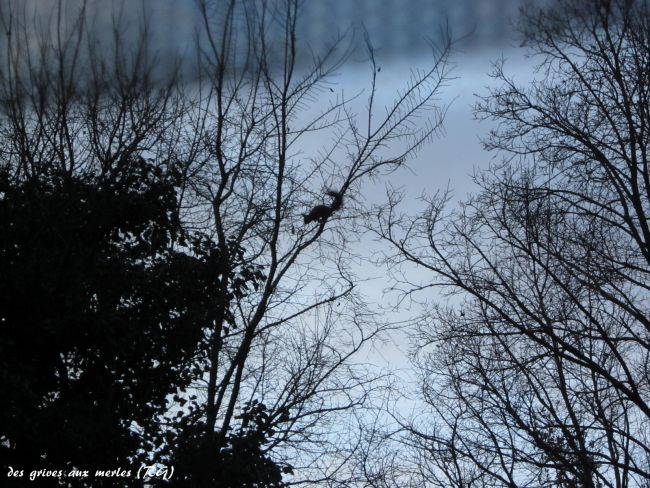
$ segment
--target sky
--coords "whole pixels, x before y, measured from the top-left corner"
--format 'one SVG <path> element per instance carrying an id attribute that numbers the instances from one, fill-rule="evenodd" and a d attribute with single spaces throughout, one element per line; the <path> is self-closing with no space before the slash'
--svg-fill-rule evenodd
<path id="1" fill-rule="evenodd" d="M 299 43 L 317 52 L 338 34 L 347 33 L 352 36 L 355 50 L 334 79 L 336 91 L 355 92 L 368 87 L 370 70 L 363 48 L 365 31 L 373 45 L 381 71 L 378 75 L 380 89 L 377 106 L 388 105 L 399 89 L 405 86 L 410 69 L 430 65 L 432 57 L 429 42 L 439 42 L 440 36 L 446 32 L 456 41 L 450 60 L 452 78 L 440 94 L 439 104 L 448 107 L 442 132 L 407 162 L 407 167 L 390 176 L 390 184 L 405 191 L 405 209 L 412 211 L 418 208 L 420 195 L 450 188 L 453 195 L 452 203 L 458 203 L 476 189 L 472 181 L 472 174 L 487 166 L 491 159 L 499 156 L 483 151 L 481 140 L 490 129 L 490 123 L 476 121 L 472 108 L 477 100 L 475 95 L 485 94 L 492 81 L 488 75 L 494 61 L 502 57 L 506 58 L 506 71 L 520 79 L 530 78 L 532 65 L 520 47 L 514 27 L 521 2 L 516 0 L 308 0 L 303 3 L 298 30 Z M 111 2 L 111 11 L 99 0 L 89 0 L 100 29 L 109 25 L 108 19 L 117 12 L 134 21 L 145 13 L 150 16 L 158 58 L 165 60 L 171 52 L 186 53 L 192 44 L 200 19 L 195 0 L 143 0 L 139 2 Z M 387 281 L 386 270 L 363 263 L 357 271 L 364 279 L 359 288 L 370 302 L 392 305 L 398 297 L 385 294 Z M 368 359 L 375 363 L 408 369 L 408 340 L 405 334 L 396 333 L 386 345 L 372 352 Z M 385 181 L 364 187 L 366 199 L 379 202 L 385 191 Z M 366 235 L 358 244 L 361 249 L 379 249 L 380 245 L 370 241 Z M 396 320 L 406 320 L 415 310 L 402 309 L 393 313 Z"/>
<path id="2" fill-rule="evenodd" d="M 404 209 L 411 213 L 421 206 L 420 196 L 448 189 L 452 192 L 451 205 L 456 205 L 477 189 L 471 176 L 487 166 L 500 155 L 485 151 L 481 142 L 491 128 L 491 122 L 476 120 L 473 109 L 478 96 L 487 94 L 488 87 L 495 83 L 489 75 L 496 60 L 505 59 L 506 72 L 521 82 L 532 79 L 534 62 L 527 58 L 517 39 L 513 26 L 518 10 L 518 3 L 483 0 L 480 4 L 496 6 L 508 4 L 506 9 L 485 8 L 481 14 L 468 9 L 468 16 L 462 16 L 462 3 L 475 6 L 480 2 L 448 2 L 460 9 L 450 13 L 426 17 L 443 23 L 449 19 L 452 38 L 460 37 L 454 32 L 473 32 L 456 45 L 450 58 L 452 78 L 440 94 L 440 105 L 448 105 L 442 132 L 427 144 L 398 171 L 390 176 L 390 185 L 403 191 L 405 198 Z M 378 49 L 378 63 L 382 68 L 379 77 L 381 87 L 379 105 L 390 103 L 396 91 L 403 87 L 408 78 L 404 76 L 413 67 L 425 67 L 432 60 L 427 43 L 420 43 L 413 37 L 410 45 L 398 47 L 386 45 L 394 36 L 382 36 L 382 32 L 376 32 Z M 376 365 L 399 370 L 404 377 L 414 374 L 407 355 L 411 345 L 406 330 L 393 333 L 389 341 L 369 354 L 369 361 Z M 387 278 L 385 269 L 364 263 L 358 271 L 361 276 L 372 278 L 359 285 L 369 302 L 380 303 L 390 310 L 397 301 L 399 295 L 386 292 Z M 361 87 L 368 83 L 367 66 L 353 64 L 342 70 L 338 83 L 345 87 Z M 418 312 L 417 305 L 404 300 L 399 309 L 386 312 L 397 321 L 407 320 Z M 378 201 L 383 198 L 386 182 L 382 181 L 373 187 L 366 188 L 366 197 Z M 369 241 L 370 236 L 364 236 L 359 248 L 381 251 L 383 245 Z M 427 280 L 428 274 L 412 269 L 411 277 L 416 280 L 420 277 Z M 437 301 L 445 299 L 429 289 L 426 299 Z M 465 23 L 451 23 L 453 19 L 464 19 Z M 471 22 L 479 23 L 480 27 L 471 28 Z M 395 2 L 387 2 L 395 7 Z"/>
<path id="3" fill-rule="evenodd" d="M 303 4 L 298 32 L 300 46 L 308 46 L 316 52 L 330 42 L 337 33 L 349 32 L 356 48 L 335 79 L 336 89 L 354 92 L 368 86 L 369 67 L 363 56 L 363 33 L 366 32 L 376 51 L 377 61 L 381 67 L 378 106 L 390 103 L 396 93 L 408 80 L 409 69 L 427 66 L 431 61 L 430 42 L 437 42 L 442 32 L 448 32 L 452 39 L 458 40 L 450 59 L 453 68 L 450 81 L 440 94 L 440 105 L 448 105 L 442 133 L 408 161 L 407 167 L 390 176 L 390 185 L 404 190 L 407 210 L 417 209 L 420 195 L 450 188 L 456 204 L 476 189 L 472 181 L 472 174 L 488 165 L 491 159 L 499 156 L 483 151 L 481 141 L 490 129 L 490 123 L 475 120 L 472 109 L 477 100 L 475 95 L 485 94 L 492 81 L 488 76 L 493 62 L 501 57 L 507 58 L 506 71 L 523 80 L 531 76 L 531 62 L 524 57 L 515 33 L 514 26 L 520 5 L 518 0 L 307 0 Z M 143 16 L 149 17 L 157 56 L 162 64 L 176 53 L 187 54 L 193 45 L 200 19 L 196 0 L 161 0 L 121 1 L 88 0 L 88 8 L 94 19 L 94 30 L 110 32 L 111 20 L 120 15 L 128 24 L 137 26 Z M 392 304 L 396 296 L 385 296 L 386 278 L 385 270 L 364 265 L 357 271 L 367 279 L 359 287 L 370 302 Z M 405 335 L 398 333 L 384 346 L 372 352 L 371 360 L 392 367 L 408 367 L 407 357 L 408 341 Z M 23 0 L 27 10 L 32 6 L 40 13 L 43 22 L 54 22 L 50 12 L 56 2 L 37 0 Z M 384 191 L 384 182 L 365 188 L 367 200 L 380 200 Z M 394 313 L 397 320 L 408 318 L 410 311 L 403 309 Z M 366 249 L 373 249 L 377 243 L 363 241 L 358 244 Z M 72 13 L 81 0 L 66 0 Z"/>

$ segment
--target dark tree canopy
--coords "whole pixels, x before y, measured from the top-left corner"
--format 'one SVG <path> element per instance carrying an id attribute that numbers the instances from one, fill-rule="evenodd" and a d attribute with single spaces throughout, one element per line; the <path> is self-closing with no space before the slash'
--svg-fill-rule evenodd
<path id="1" fill-rule="evenodd" d="M 171 485 L 236 487 L 293 484 L 344 486 L 363 478 L 354 455 L 364 438 L 365 410 L 377 409 L 384 380 L 355 358 L 389 329 L 357 291 L 355 269 L 362 258 L 354 243 L 369 208 L 360 197 L 364 183 L 392 173 L 437 132 L 444 113 L 435 96 L 446 80 L 447 39 L 425 69 L 414 70 L 385 111 L 378 108 L 380 79 L 373 49 L 368 41 L 368 91 L 351 95 L 335 89 L 335 74 L 351 53 L 344 39 L 336 37 L 318 53 L 299 40 L 300 0 L 199 0 L 193 3 L 197 36 L 189 69 L 181 59 L 157 59 L 148 8 L 158 2 L 109 2 L 113 10 L 101 11 L 105 2 L 70 0 L 50 2 L 0 1 L 0 431 L 0 464 L 18 469 L 85 470 L 138 467 L 142 461 L 175 467 Z M 327 208 L 307 226 L 303 215 L 314 208 Z M 132 3 L 140 5 L 134 17 L 125 13 Z M 102 481 L 90 478 L 80 484 L 93 487 Z"/>
<path id="2" fill-rule="evenodd" d="M 156 417 L 166 409 L 166 396 L 188 385 L 193 376 L 190 359 L 197 354 L 202 337 L 202 327 L 218 295 L 214 283 L 214 270 L 207 256 L 188 252 L 192 246 L 178 219 L 177 194 L 180 175 L 172 165 L 157 165 L 133 154 L 120 160 L 106 173 L 65 174 L 51 169 L 31 178 L 16 177 L 5 170 L 0 177 L 0 305 L 2 326 L 0 371 L 2 394 L 1 422 L 3 464 L 51 467 L 57 469 L 72 466 L 104 467 L 125 464 L 128 458 L 162 444 Z"/>
<path id="3" fill-rule="evenodd" d="M 293 469 L 290 464 L 272 459 L 266 449 L 276 433 L 272 425 L 273 420 L 265 405 L 255 400 L 244 406 L 237 418 L 240 422 L 239 426 L 218 443 L 205 442 L 205 423 L 200 421 L 195 423 L 176 437 L 171 462 L 179 473 L 171 485 L 175 486 L 209 486 L 229 488 L 239 487 L 244 488 L 264 487 L 275 488 L 286 486 L 283 480 L 283 474 L 293 474 Z"/>

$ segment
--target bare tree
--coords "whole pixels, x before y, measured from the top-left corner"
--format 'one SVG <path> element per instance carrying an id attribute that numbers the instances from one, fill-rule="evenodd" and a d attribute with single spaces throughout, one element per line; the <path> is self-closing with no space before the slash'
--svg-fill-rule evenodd
<path id="1" fill-rule="evenodd" d="M 227 298 L 216 307 L 206 337 L 206 354 L 201 360 L 207 375 L 195 385 L 201 392 L 191 427 L 209 457 L 224 451 L 230 431 L 238 424 L 237 410 L 254 402 L 265 407 L 265 428 L 274 433 L 265 448 L 281 454 L 295 474 L 294 482 L 327 483 L 350 479 L 345 467 L 360 440 L 354 436 L 359 410 L 368 406 L 376 379 L 351 358 L 384 328 L 354 289 L 356 280 L 350 265 L 356 257 L 350 245 L 358 239 L 357 221 L 364 215 L 363 182 L 392 172 L 437 131 L 443 113 L 433 99 L 446 79 L 447 46 L 437 52 L 430 69 L 412 72 L 410 81 L 381 116 L 377 114 L 376 100 L 380 76 L 369 42 L 369 87 L 349 98 L 331 80 L 347 57 L 346 39 L 333 39 L 331 47 L 314 54 L 296 38 L 301 3 L 292 0 L 276 2 L 199 2 L 203 23 L 199 36 L 201 73 L 185 158 L 189 163 L 187 194 L 188 219 L 207 234 L 222 258 L 217 285 Z M 207 478 L 221 476 L 225 459 L 218 454 Z M 352 108 L 364 99 L 365 107 L 363 114 Z M 431 122 L 415 125 L 420 116 Z"/>
<path id="2" fill-rule="evenodd" d="M 70 176 L 86 172 L 111 175 L 123 161 L 139 157 L 181 173 L 182 185 L 176 199 L 185 239 L 173 244 L 178 250 L 193 254 L 209 267 L 213 287 L 203 331 L 190 363 L 194 383 L 171 394 L 168 413 L 155 417 L 166 442 L 142 447 L 154 461 L 175 463 L 177 482 L 244 486 L 248 483 L 282 484 L 283 475 L 293 474 L 290 483 L 350 483 L 356 478 L 352 461 L 360 446 L 359 427 L 383 384 L 378 376 L 353 358 L 386 327 L 357 294 L 352 264 L 358 257 L 352 249 L 361 232 L 357 222 L 367 214 L 361 191 L 365 182 L 384 176 L 402 166 L 408 157 L 436 133 L 443 115 L 434 98 L 446 80 L 447 43 L 435 52 L 430 68 L 413 72 L 391 105 L 380 111 L 376 103 L 381 77 L 368 41 L 368 88 L 348 96 L 337 87 L 334 76 L 349 55 L 345 35 L 320 52 L 314 52 L 297 38 L 300 1 L 198 1 L 195 60 L 189 59 L 198 77 L 183 81 L 176 61 L 164 60 L 149 41 L 154 30 L 146 7 L 138 11 L 143 20 L 134 27 L 119 1 L 105 17 L 98 3 L 61 1 L 52 10 L 40 11 L 28 2 L 13 2 L 1 8 L 5 39 L 0 86 L 4 109 L 0 129 L 2 166 L 16 178 L 43 178 L 54 164 Z M 97 26 L 99 21 L 112 27 L 106 35 Z"/>
<path id="3" fill-rule="evenodd" d="M 419 322 L 417 363 L 422 375 L 422 395 L 432 415 L 405 423 L 405 441 L 418 452 L 419 478 L 425 486 L 513 486 L 612 487 L 647 486 L 649 481 L 648 324 L 648 212 L 650 192 L 648 165 L 648 97 L 650 12 L 645 1 L 584 2 L 559 0 L 547 10 L 528 12 L 524 25 L 528 46 L 541 60 L 537 81 L 523 88 L 507 77 L 500 63 L 493 74 L 502 83 L 478 105 L 478 113 L 498 124 L 485 145 L 504 154 L 504 161 L 477 177 L 481 190 L 458 211 L 446 213 L 446 194 L 433 197 L 426 212 L 413 220 L 399 217 L 397 194 L 380 222 L 382 235 L 396 246 L 392 264 L 411 262 L 432 273 L 432 282 L 410 284 L 414 293 L 449 285 L 453 299 L 448 306 L 432 305 Z"/>

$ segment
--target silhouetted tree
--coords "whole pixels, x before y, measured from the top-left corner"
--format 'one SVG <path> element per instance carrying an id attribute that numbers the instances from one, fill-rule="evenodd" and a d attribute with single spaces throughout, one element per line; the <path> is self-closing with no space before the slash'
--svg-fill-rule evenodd
<path id="1" fill-rule="evenodd" d="M 367 208 L 359 195 L 364 182 L 392 172 L 437 131 L 442 115 L 433 98 L 445 79 L 446 44 L 427 70 L 417 71 L 382 116 L 377 116 L 378 70 L 369 44 L 369 87 L 364 114 L 353 109 L 355 101 L 332 89 L 332 77 L 349 53 L 338 39 L 318 56 L 301 45 L 296 34 L 300 1 L 199 1 L 195 77 L 187 83 L 171 63 L 159 63 L 147 39 L 153 28 L 145 23 L 139 31 L 114 15 L 111 35 L 98 37 L 87 3 L 70 0 L 47 13 L 50 22 L 31 22 L 20 1 L 2 6 L 6 50 L 0 84 L 4 110 L 0 128 L 0 161 L 9 187 L 2 200 L 25 235 L 36 233 L 42 219 L 47 239 L 15 249 L 13 230 L 5 230 L 7 253 L 18 252 L 33 271 L 24 287 L 3 277 L 3 283 L 15 296 L 33 286 L 39 306 L 31 307 L 34 348 L 3 335 L 3 347 L 13 359 L 2 373 L 15 384 L 23 379 L 14 369 L 20 357 L 33 366 L 25 375 L 34 380 L 49 378 L 33 398 L 26 387 L 23 422 L 2 421 L 2 444 L 18 457 L 15 445 L 21 435 L 34 440 L 32 454 L 72 464 L 107 461 L 105 438 L 121 444 L 111 451 L 116 462 L 128 457 L 175 465 L 173 483 L 194 486 L 279 486 L 289 474 L 293 483 L 352 483 L 351 457 L 359 444 L 360 409 L 371 407 L 378 379 L 352 358 L 385 329 L 355 290 L 353 244 Z M 43 411 L 49 400 L 55 407 L 58 432 L 78 449 L 78 458 L 65 451 L 50 454 L 57 441 L 44 431 L 25 434 L 28 419 L 44 425 Z M 303 214 L 322 203 L 331 204 L 329 214 L 305 225 Z M 63 395 L 61 378 L 84 383 L 76 397 Z M 19 211 L 48 206 L 37 219 L 23 219 Z M 80 434 L 70 426 L 73 408 L 81 409 L 74 421 L 88 427 Z M 345 200 L 334 209 L 325 192 L 332 189 Z M 13 311 L 13 330 L 20 335 L 20 313 Z M 113 421 L 99 422 L 100 408 L 111 412 Z M 69 334 L 67 318 L 82 315 Z M 29 191 L 29 206 L 23 209 L 19 196 Z M 11 406 L 8 415 L 18 415 L 21 407 Z M 57 304 L 42 312 L 40 302 Z M 7 266 L 19 265 L 8 253 Z"/>
<path id="2" fill-rule="evenodd" d="M 202 337 L 202 328 L 210 308 L 219 298 L 208 256 L 180 251 L 180 247 L 192 248 L 178 218 L 177 194 L 180 175 L 173 166 L 156 165 L 136 156 L 125 156 L 106 174 L 64 174 L 50 167 L 32 176 L 10 174 L 8 167 L 0 171 L 0 291 L 2 406 L 0 417 L 3 461 L 15 467 L 64 469 L 72 466 L 101 469 L 128 465 L 128 459 L 163 442 L 155 417 L 167 410 L 167 396 L 190 383 L 192 358 Z"/>
<path id="3" fill-rule="evenodd" d="M 507 77 L 499 64 L 494 75 L 502 84 L 480 103 L 477 112 L 498 124 L 485 145 L 501 151 L 505 159 L 476 178 L 481 190 L 457 212 L 445 213 L 445 194 L 432 198 L 426 212 L 414 220 L 399 219 L 394 202 L 384 215 L 381 232 L 398 250 L 395 260 L 412 262 L 432 272 L 433 281 L 419 290 L 447 284 L 457 293 L 448 307 L 434 305 L 420 318 L 417 361 L 422 375 L 422 393 L 433 414 L 405 423 L 405 441 L 415 448 L 421 486 L 519 486 L 608 487 L 646 486 L 650 477 L 648 430 L 650 425 L 648 311 L 650 265 L 648 221 L 650 190 L 648 111 L 650 71 L 650 13 L 647 1 L 561 1 L 552 2 L 548 10 L 528 12 L 524 25 L 528 47 L 541 58 L 540 79 L 523 88 Z"/>
<path id="4" fill-rule="evenodd" d="M 180 214 L 186 167 L 164 149 L 175 142 L 172 130 L 184 108 L 170 73 L 154 73 L 146 32 L 132 32 L 116 20 L 114 33 L 101 39 L 90 33 L 86 10 L 68 2 L 39 14 L 59 21 L 49 29 L 41 16 L 32 21 L 20 4 L 3 4 L 0 9 L 5 36 L 3 63 L 0 73 L 0 95 L 3 101 L 0 131 L 0 291 L 2 410 L 0 417 L 1 465 L 26 470 L 48 468 L 53 470 L 130 468 L 167 443 L 159 416 L 169 411 L 173 394 L 199 376 L 195 362 L 200 357 L 206 319 L 225 294 L 215 283 L 221 261 L 207 236 L 184 227 Z M 126 50 L 124 43 L 132 38 L 137 41 Z"/>
<path id="5" fill-rule="evenodd" d="M 233 456 L 243 455 L 237 465 L 250 465 L 248 458 L 255 450 L 237 448 L 238 443 L 250 444 L 251 429 L 244 426 L 247 406 L 264 405 L 264 422 L 253 431 L 261 442 L 256 465 L 274 479 L 276 475 L 265 469 L 267 456 L 291 475 L 291 483 L 352 483 L 350 459 L 359 442 L 359 408 L 370 408 L 378 380 L 352 360 L 384 327 L 356 292 L 351 260 L 358 258 L 349 245 L 357 239 L 357 223 L 366 211 L 360 192 L 363 181 L 384 175 L 402 166 L 407 156 L 435 133 L 442 116 L 433 99 L 445 77 L 446 45 L 428 70 L 418 71 L 381 117 L 376 115 L 378 72 L 369 44 L 370 79 L 365 113 L 359 115 L 352 101 L 330 89 L 332 77 L 348 56 L 344 45 L 338 40 L 316 55 L 297 38 L 300 1 L 232 2 L 199 1 L 204 28 L 198 35 L 201 44 L 200 73 L 195 105 L 188 116 L 190 135 L 178 158 L 189 162 L 186 198 L 194 211 L 193 224 L 215 241 L 226 270 L 242 267 L 259 270 L 264 274 L 242 293 L 232 293 L 216 307 L 209 326 L 207 355 L 200 366 L 207 373 L 187 395 L 199 393 L 179 425 L 170 421 L 169 428 L 188 450 L 158 454 L 161 461 L 181 464 L 180 459 L 203 459 L 203 470 L 187 472 L 187 482 L 239 487 L 243 479 L 224 480 L 223 473 L 235 473 Z M 336 191 L 344 205 L 306 226 L 303 215 L 319 204 L 331 203 L 326 191 Z M 219 288 L 226 290 L 238 283 L 228 272 L 220 275 Z M 232 254 L 231 249 L 246 248 L 241 255 Z M 431 122 L 411 123 L 422 116 Z"/>

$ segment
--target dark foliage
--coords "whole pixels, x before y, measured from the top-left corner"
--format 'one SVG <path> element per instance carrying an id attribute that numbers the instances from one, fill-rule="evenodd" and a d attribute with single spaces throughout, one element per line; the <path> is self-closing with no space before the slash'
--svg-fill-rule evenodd
<path id="1" fill-rule="evenodd" d="M 205 422 L 199 422 L 178 437 L 172 463 L 180 474 L 173 481 L 173 486 L 208 486 L 228 488 L 260 487 L 279 488 L 286 486 L 282 479 L 282 474 L 294 474 L 291 465 L 272 460 L 266 450 L 275 433 L 274 420 L 264 404 L 254 400 L 244 406 L 240 414 L 236 417 L 239 422 L 238 428 L 230 432 L 222 439 L 205 437 Z"/>
<path id="2" fill-rule="evenodd" d="M 16 179 L 5 170 L 0 176 L 0 387 L 1 391 L 0 426 L 2 464 L 28 468 L 51 467 L 57 469 L 74 466 L 84 469 L 129 465 L 126 460 L 163 443 L 157 418 L 166 410 L 166 396 L 189 384 L 193 374 L 190 366 L 203 338 L 202 326 L 218 298 L 210 256 L 190 252 L 178 218 L 176 193 L 181 178 L 172 166 L 157 166 L 139 157 L 125 158 L 111 170 L 100 174 L 69 175 L 52 170 L 39 177 Z"/>
<path id="3" fill-rule="evenodd" d="M 197 9 L 196 78 L 187 86 L 181 59 L 159 59 L 148 4 L 133 18 L 125 1 L 98 15 L 95 6 L 74 0 L 58 2 L 51 9 L 10 0 L 0 3 L 0 100 L 0 354 L 0 463 L 19 469 L 108 469 L 157 462 L 175 467 L 172 484 L 195 486 L 281 486 L 283 475 L 293 474 L 285 458 L 298 467 L 291 484 L 345 486 L 358 478 L 353 454 L 362 438 L 360 409 L 373 407 L 370 395 L 383 383 L 353 358 L 390 326 L 374 317 L 356 290 L 348 235 L 365 214 L 358 195 L 364 181 L 392 173 L 438 131 L 444 112 L 434 101 L 446 78 L 447 39 L 428 69 L 415 71 L 384 115 L 377 118 L 378 69 L 369 43 L 370 72 L 367 110 L 357 116 L 351 105 L 355 99 L 334 94 L 325 106 L 316 103 L 350 53 L 344 39 L 336 39 L 316 56 L 297 37 L 301 1 L 257 2 L 202 0 L 193 3 Z M 305 228 L 301 210 L 313 208 L 321 187 L 338 187 L 316 224 Z M 316 133 L 322 142 L 309 157 L 293 149 L 308 146 Z M 301 113 L 311 106 L 319 110 L 305 119 Z"/>

